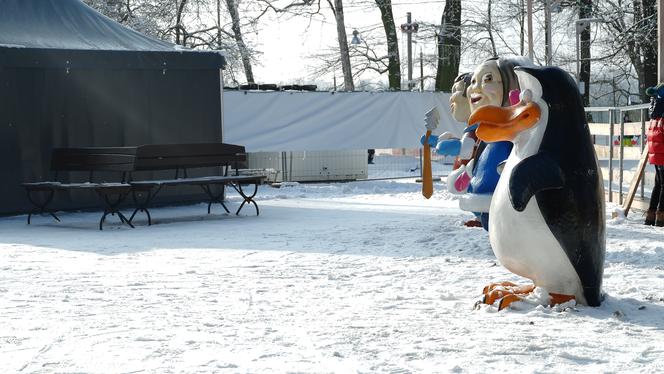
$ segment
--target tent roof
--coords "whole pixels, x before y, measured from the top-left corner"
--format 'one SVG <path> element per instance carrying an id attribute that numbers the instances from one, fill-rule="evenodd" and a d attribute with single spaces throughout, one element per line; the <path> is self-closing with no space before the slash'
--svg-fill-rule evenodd
<path id="1" fill-rule="evenodd" d="M 122 25 L 99 13 L 78 0 L 0 0 L 0 54 L 7 59 L 7 55 L 15 56 L 0 65 L 38 66 L 63 65 L 61 59 L 71 57 L 66 64 L 90 67 L 97 61 L 103 65 L 120 64 L 130 68 L 161 68 L 166 66 L 170 68 L 223 67 L 226 61 L 219 52 L 205 52 L 189 50 L 171 43 L 151 38 Z M 112 56 L 109 62 L 107 57 L 102 58 L 98 55 L 94 58 L 89 56 L 90 52 L 103 52 Z M 55 59 L 40 59 L 35 56 L 46 54 L 56 55 Z M 195 61 L 194 66 L 187 66 L 187 62 Z M 151 56 L 146 60 L 145 55 Z M 137 52 L 143 53 L 139 57 Z"/>

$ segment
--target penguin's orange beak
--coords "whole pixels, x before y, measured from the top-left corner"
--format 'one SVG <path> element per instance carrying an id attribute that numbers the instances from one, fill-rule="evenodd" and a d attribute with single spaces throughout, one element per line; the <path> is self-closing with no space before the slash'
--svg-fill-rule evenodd
<path id="1" fill-rule="evenodd" d="M 486 142 L 507 141 L 512 141 L 519 133 L 532 127 L 536 124 L 540 117 L 540 109 L 538 105 L 533 102 L 523 104 L 522 103 L 509 107 L 499 107 L 491 105 L 479 108 L 472 113 L 468 120 L 468 124 L 478 124 L 479 126 L 476 131 L 477 137 Z"/>

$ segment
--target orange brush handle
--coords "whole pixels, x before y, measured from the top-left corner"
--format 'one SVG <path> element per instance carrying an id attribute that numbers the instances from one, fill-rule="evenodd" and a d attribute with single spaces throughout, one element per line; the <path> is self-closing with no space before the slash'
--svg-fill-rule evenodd
<path id="1" fill-rule="evenodd" d="M 427 130 L 425 137 L 423 149 L 423 158 L 422 181 L 422 195 L 428 199 L 432 196 L 433 192 L 432 167 L 431 162 L 431 155 L 429 142 L 429 138 L 431 134 L 431 130 Z"/>

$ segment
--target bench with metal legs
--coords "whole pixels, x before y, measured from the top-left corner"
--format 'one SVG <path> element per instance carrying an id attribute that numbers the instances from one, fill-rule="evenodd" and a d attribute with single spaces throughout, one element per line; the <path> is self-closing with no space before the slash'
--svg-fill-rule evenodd
<path id="1" fill-rule="evenodd" d="M 264 178 L 260 179 L 262 180 L 258 180 L 253 183 L 254 189 L 251 195 L 246 195 L 242 188 L 242 183 L 230 183 L 231 186 L 242 196 L 244 200 L 236 212 L 237 216 L 246 203 L 247 205 L 254 204 L 256 211 L 256 215 L 259 215 L 259 209 L 257 203 L 253 200 L 258 190 L 258 185 Z"/>
<path id="2" fill-rule="evenodd" d="M 229 209 L 226 206 L 223 201 L 225 194 L 224 184 L 221 188 L 221 192 L 217 193 L 213 193 L 211 186 L 208 184 L 203 184 L 199 186 L 201 187 L 208 197 L 208 201 L 207 214 L 211 214 L 211 208 L 214 203 L 218 203 L 225 209 L 226 213 L 230 213 Z"/>
<path id="3" fill-rule="evenodd" d="M 116 183 L 76 183 L 72 184 L 60 183 L 53 183 L 50 187 L 44 184 L 40 186 L 24 186 L 28 192 L 28 199 L 35 205 L 35 209 L 29 213 L 27 223 L 31 225 L 31 216 L 36 213 L 48 213 L 56 220 L 60 223 L 60 219 L 55 214 L 56 210 L 47 207 L 52 202 L 57 191 L 78 190 L 94 190 L 97 194 L 100 200 L 103 210 L 102 216 L 99 222 L 99 229 L 103 231 L 103 224 L 108 215 L 117 215 L 122 223 L 126 224 L 133 228 L 131 222 L 124 216 L 120 210 L 120 206 L 125 200 L 131 190 L 130 184 Z M 43 201 L 35 197 L 35 193 L 46 193 L 46 197 Z"/>
<path id="4" fill-rule="evenodd" d="M 55 210 L 47 208 L 48 206 L 53 200 L 56 191 L 55 187 L 56 183 L 49 184 L 41 183 L 25 183 L 23 185 L 27 192 L 28 200 L 33 204 L 34 208 L 33 210 L 29 212 L 27 219 L 27 225 L 31 224 L 31 218 L 33 214 L 42 214 L 47 213 L 52 216 L 58 223 L 60 220 L 55 213 Z M 45 198 L 38 198 L 39 194 L 45 194 Z"/>
<path id="5" fill-rule="evenodd" d="M 227 213 L 231 213 L 224 200 L 225 185 L 230 185 L 244 199 L 235 213 L 237 216 L 245 205 L 254 204 L 257 216 L 260 211 L 254 198 L 260 185 L 268 178 L 262 175 L 239 175 L 240 168 L 246 167 L 247 156 L 244 146 L 222 143 L 195 143 L 193 144 L 170 144 L 144 145 L 136 147 L 107 147 L 57 148 L 52 151 L 51 170 L 55 172 L 55 178 L 49 182 L 24 183 L 29 199 L 36 208 L 28 214 L 28 224 L 35 213 L 49 213 L 55 220 L 60 220 L 49 207 L 57 191 L 64 190 L 86 189 L 96 191 L 103 206 L 103 212 L 98 227 L 101 231 L 108 215 L 117 215 L 122 223 L 134 228 L 133 221 L 138 212 L 145 212 L 149 225 L 153 224 L 149 208 L 157 194 L 166 186 L 200 186 L 207 196 L 208 204 L 207 210 L 210 215 L 213 203 L 219 203 Z M 151 172 L 164 170 L 175 170 L 175 179 L 155 180 L 137 180 L 131 176 L 147 171 Z M 93 174 L 99 172 L 122 172 L 120 183 L 93 183 Z M 58 172 L 89 172 L 88 181 L 81 183 L 70 183 L 68 178 L 62 180 L 58 179 Z M 131 193 L 135 208 L 129 219 L 123 215 L 119 208 Z M 214 168 L 215 170 L 203 177 L 191 177 L 187 176 L 188 168 Z M 246 194 L 241 185 L 251 185 L 255 187 L 251 194 Z M 231 165 L 235 171 L 235 175 L 227 175 Z M 222 192 L 216 192 L 212 185 L 219 185 Z M 45 195 L 42 200 L 38 198 L 40 193 Z"/>
<path id="6" fill-rule="evenodd" d="M 101 218 L 99 222 L 99 229 L 103 231 L 103 224 L 108 215 L 117 215 L 122 223 L 126 224 L 132 228 L 134 227 L 130 220 L 126 218 L 120 210 L 120 206 L 124 201 L 130 192 L 131 190 L 131 186 L 127 184 L 112 186 L 101 186 L 95 189 L 101 200 L 104 204 L 104 210 Z"/>
<path id="7" fill-rule="evenodd" d="M 224 202 L 225 192 L 224 186 L 228 185 L 232 186 L 243 198 L 243 202 L 235 213 L 237 216 L 245 204 L 254 204 L 257 216 L 260 212 L 256 203 L 253 199 L 257 192 L 258 186 L 267 178 L 264 176 L 246 176 L 238 175 L 234 176 L 198 177 L 188 178 L 179 178 L 168 180 L 138 181 L 130 182 L 135 191 L 132 191 L 135 207 L 134 211 L 130 217 L 128 222 L 132 222 L 138 212 L 145 212 L 148 219 L 148 225 L 151 225 L 151 216 L 149 212 L 149 208 L 150 204 L 158 193 L 166 186 L 197 185 L 205 192 L 208 197 L 207 213 L 211 214 L 212 204 L 217 203 L 221 205 L 228 214 L 230 211 Z M 248 195 L 242 190 L 242 184 L 254 184 L 254 190 L 252 194 Z M 215 193 L 212 188 L 213 185 L 221 185 L 221 192 Z M 142 199 L 138 196 L 139 192 L 145 193 L 145 197 Z"/>

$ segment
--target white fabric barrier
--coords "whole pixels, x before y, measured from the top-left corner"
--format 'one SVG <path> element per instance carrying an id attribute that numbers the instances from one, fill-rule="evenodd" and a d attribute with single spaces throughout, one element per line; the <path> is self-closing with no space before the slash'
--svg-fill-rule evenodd
<path id="1" fill-rule="evenodd" d="M 442 118 L 436 134 L 449 131 L 461 136 L 463 126 L 451 117 L 449 106 L 450 93 L 434 92 L 271 92 L 250 91 L 224 91 L 224 125 L 223 142 L 244 145 L 249 152 L 268 151 L 342 150 L 379 148 L 421 148 L 420 139 L 425 132 L 424 113 L 436 105 Z"/>

